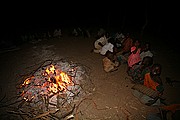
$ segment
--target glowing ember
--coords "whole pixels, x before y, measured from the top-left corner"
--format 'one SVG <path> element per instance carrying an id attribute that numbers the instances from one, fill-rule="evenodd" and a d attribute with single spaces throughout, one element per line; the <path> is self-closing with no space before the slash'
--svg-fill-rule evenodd
<path id="1" fill-rule="evenodd" d="M 54 61 L 48 60 L 44 62 L 36 69 L 31 72 L 32 73 L 27 75 L 31 77 L 24 78 L 24 76 L 23 75 L 23 80 L 20 84 L 20 86 L 18 83 L 18 93 L 20 96 L 18 101 L 22 102 L 16 107 L 21 108 L 17 111 L 21 110 L 25 113 L 29 113 L 27 115 L 25 114 L 24 116 L 30 119 L 38 117 L 41 117 L 41 115 L 46 115 L 45 117 L 49 116 L 49 113 L 47 116 L 46 113 L 56 110 L 58 111 L 52 113 L 52 115 L 59 116 L 65 116 L 69 114 L 69 111 L 73 111 L 78 103 L 87 95 L 91 92 L 93 88 L 93 84 L 91 82 L 87 73 L 88 71 L 87 67 L 83 66 L 80 66 L 80 64 L 75 64 L 71 62 L 65 61 L 63 58 L 62 61 Z M 42 116 L 43 118 L 44 119 L 44 116 Z"/>
<path id="2" fill-rule="evenodd" d="M 41 76 L 37 75 L 36 76 L 32 76 L 26 79 L 20 86 L 20 88 L 24 88 L 26 91 L 23 90 L 21 94 L 26 101 L 30 101 L 39 96 L 34 92 L 38 92 L 38 94 L 43 95 L 45 94 L 50 95 L 52 94 L 61 92 L 62 93 L 66 91 L 67 91 L 68 86 L 74 86 L 74 84 L 72 80 L 72 77 L 67 74 L 59 69 L 56 69 L 54 65 L 50 65 L 49 67 L 48 65 L 46 69 L 41 71 Z M 27 88 L 29 89 L 26 89 Z"/>
<path id="3" fill-rule="evenodd" d="M 79 100 L 81 100 L 92 91 L 92 84 L 87 73 L 88 68 L 84 66 L 80 66 L 80 64 L 74 64 L 74 63 L 62 60 L 63 61 L 53 61 L 49 60 L 51 61 L 46 61 L 38 67 L 29 75 L 27 76 L 31 76 L 24 79 L 24 75 L 23 80 L 21 84 L 17 86 L 19 86 L 18 93 L 21 96 L 18 98 L 21 102 L 22 99 L 22 103 L 21 103 L 17 106 L 26 111 L 32 111 L 27 113 L 29 113 L 33 116 L 38 116 L 39 114 L 48 112 L 52 110 L 58 109 L 57 113 L 53 113 L 62 116 L 68 112 L 71 107 L 74 106 L 79 103 Z M 31 119 L 31 116 L 27 116 L 25 117 L 30 117 Z"/>
<path id="4" fill-rule="evenodd" d="M 74 85 L 69 76 L 65 73 L 59 70 L 55 70 L 55 68 L 52 64 L 50 67 L 46 69 L 46 73 L 48 73 L 44 75 L 48 77 L 48 81 L 52 83 L 50 83 L 49 91 L 53 91 L 51 92 L 57 93 L 59 91 L 64 91 L 62 90 L 66 91 L 68 85 Z"/>
<path id="5" fill-rule="evenodd" d="M 22 87 L 26 85 L 30 84 L 31 78 L 34 78 L 33 77 L 33 76 L 30 78 L 27 78 L 21 86 Z"/>

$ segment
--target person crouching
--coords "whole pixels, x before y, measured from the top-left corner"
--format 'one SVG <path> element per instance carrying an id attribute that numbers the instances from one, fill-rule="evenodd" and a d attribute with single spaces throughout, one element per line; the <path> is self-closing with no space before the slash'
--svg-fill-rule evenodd
<path id="1" fill-rule="evenodd" d="M 118 66 L 120 65 L 118 61 L 117 60 L 116 54 L 115 56 L 112 52 L 108 51 L 107 51 L 104 58 L 103 59 L 103 68 L 105 72 L 112 72 L 118 70 Z"/>

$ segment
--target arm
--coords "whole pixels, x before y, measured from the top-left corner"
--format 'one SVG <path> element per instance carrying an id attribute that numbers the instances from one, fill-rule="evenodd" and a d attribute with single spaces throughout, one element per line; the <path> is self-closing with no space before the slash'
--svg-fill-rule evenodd
<path id="1" fill-rule="evenodd" d="M 102 48 L 104 45 L 100 42 L 98 42 L 98 46 L 99 44 Z"/>

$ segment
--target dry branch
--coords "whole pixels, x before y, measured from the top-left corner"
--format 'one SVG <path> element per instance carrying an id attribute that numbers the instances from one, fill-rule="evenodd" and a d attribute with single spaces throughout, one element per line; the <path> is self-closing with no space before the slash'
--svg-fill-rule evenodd
<path id="1" fill-rule="evenodd" d="M 33 120 L 46 116 L 50 114 L 50 113 L 54 113 L 60 110 L 58 109 L 54 110 L 51 110 L 42 114 L 39 115 L 31 119 Z"/>
<path id="2" fill-rule="evenodd" d="M 33 116 L 29 114 L 24 112 L 23 113 L 20 111 L 8 111 L 6 112 L 12 114 L 21 115 L 19 116 L 25 115 L 29 117 L 31 117 Z"/>
<path id="3" fill-rule="evenodd" d="M 5 107 L 9 107 L 7 106 L 13 105 L 17 103 L 22 102 L 22 100 L 17 100 L 19 101 L 15 101 L 15 102 L 4 105 L 0 106 L 0 108 Z"/>
<path id="4" fill-rule="evenodd" d="M 74 110 L 76 105 L 74 104 L 73 108 L 71 110 L 64 114 L 60 117 L 57 116 L 52 113 L 50 113 L 50 115 L 58 119 L 59 120 L 63 119 L 64 118 L 73 113 Z"/>

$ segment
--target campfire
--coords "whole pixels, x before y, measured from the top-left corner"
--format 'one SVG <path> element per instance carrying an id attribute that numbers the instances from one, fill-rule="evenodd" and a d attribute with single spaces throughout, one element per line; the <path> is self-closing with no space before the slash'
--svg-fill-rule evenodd
<path id="1" fill-rule="evenodd" d="M 12 113 L 16 113 L 25 119 L 36 119 L 40 118 L 47 119 L 53 118 L 60 119 L 67 117 L 74 117 L 73 113 L 75 108 L 76 108 L 78 103 L 88 94 L 92 86 L 89 77 L 88 72 L 86 67 L 76 63 L 65 61 L 67 60 L 62 60 L 54 61 L 48 60 L 44 62 L 38 67 L 38 68 L 34 70 L 29 74 L 25 76 L 23 76 L 20 84 L 18 84 L 18 95 L 19 95 L 18 99 L 20 102 L 17 106 L 17 111 L 11 111 Z"/>
<path id="2" fill-rule="evenodd" d="M 75 71 L 76 68 L 72 68 L 68 73 L 63 72 L 60 67 L 60 66 L 57 65 L 55 66 L 51 64 L 52 65 L 49 65 L 45 68 L 43 68 L 36 73 L 30 77 L 26 78 L 24 82 L 20 86 L 20 88 L 22 88 L 21 96 L 22 96 L 24 100 L 29 101 L 37 102 L 38 101 L 40 96 L 50 97 L 55 95 L 58 94 L 63 95 L 69 93 L 77 94 L 78 92 L 78 86 L 76 90 L 75 87 L 79 85 L 79 84 L 78 80 L 75 80 L 73 76 L 68 75 L 70 71 L 71 72 Z"/>

